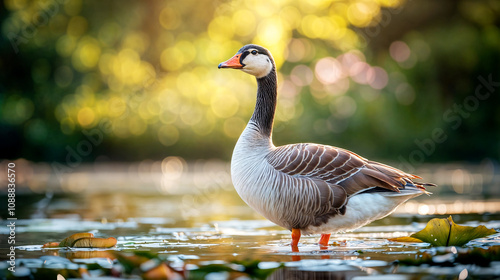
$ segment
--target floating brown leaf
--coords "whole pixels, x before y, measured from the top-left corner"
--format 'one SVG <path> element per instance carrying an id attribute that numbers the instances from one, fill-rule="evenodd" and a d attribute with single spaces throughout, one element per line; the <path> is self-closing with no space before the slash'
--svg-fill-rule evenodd
<path id="1" fill-rule="evenodd" d="M 112 237 L 107 238 L 96 238 L 90 237 L 88 238 L 81 238 L 77 240 L 73 243 L 72 247 L 77 248 L 109 248 L 115 246 L 117 242 L 116 238 Z"/>
<path id="2" fill-rule="evenodd" d="M 64 239 L 59 245 L 61 247 L 72 247 L 75 241 L 81 238 L 90 238 L 95 236 L 91 233 L 86 232 L 84 233 L 76 233 Z"/>
<path id="3" fill-rule="evenodd" d="M 114 237 L 104 238 L 94 238 L 94 235 L 91 233 L 76 233 L 66 238 L 60 243 L 56 242 L 52 242 L 44 244 L 42 248 L 66 247 L 85 248 L 108 248 L 112 247 L 116 245 L 117 241 Z"/>
<path id="4" fill-rule="evenodd" d="M 60 242 L 48 242 L 50 243 L 46 243 L 41 247 L 44 248 L 55 248 L 60 247 Z"/>

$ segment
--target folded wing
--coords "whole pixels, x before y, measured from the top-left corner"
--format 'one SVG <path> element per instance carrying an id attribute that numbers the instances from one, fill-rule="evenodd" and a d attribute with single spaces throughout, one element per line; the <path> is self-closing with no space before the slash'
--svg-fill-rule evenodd
<path id="1" fill-rule="evenodd" d="M 363 191 L 377 187 L 390 191 L 397 192 L 409 185 L 423 188 L 424 184 L 414 183 L 412 179 L 420 179 L 420 177 L 410 174 L 404 172 L 395 168 L 376 162 L 370 161 L 350 151 L 330 146 L 305 143 L 303 144 L 295 144 L 282 146 L 277 148 L 267 156 L 267 162 L 278 171 L 290 176 L 308 178 L 325 183 L 331 188 L 341 187 L 345 192 L 347 198 Z"/>

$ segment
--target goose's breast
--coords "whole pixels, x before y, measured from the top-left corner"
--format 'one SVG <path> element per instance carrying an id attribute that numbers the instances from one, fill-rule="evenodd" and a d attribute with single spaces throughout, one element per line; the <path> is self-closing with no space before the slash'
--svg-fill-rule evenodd
<path id="1" fill-rule="evenodd" d="M 251 121 L 247 126 L 238 140 L 233 152 L 231 163 L 231 175 L 233 184 L 236 190 L 242 199 L 253 208 L 259 211 L 256 207 L 261 204 L 265 197 L 271 194 L 269 186 L 272 181 L 273 176 L 265 158 L 268 153 L 274 149 L 270 139 L 262 136 L 258 131 L 257 127 Z"/>
<path id="2" fill-rule="evenodd" d="M 247 156 L 244 160 L 237 157 L 233 158 L 231 166 L 233 184 L 240 197 L 252 208 L 267 219 L 280 226 L 288 229 L 297 228 L 302 228 L 307 225 L 314 223 L 316 218 L 314 214 L 322 206 L 318 204 L 321 200 L 321 195 L 313 181 L 305 178 L 298 178 L 281 173 L 268 164 L 266 159 L 255 156 Z"/>
<path id="3" fill-rule="evenodd" d="M 273 191 L 277 182 L 276 178 L 266 161 L 264 156 L 260 154 L 256 154 L 248 152 L 240 151 L 235 150 L 231 163 L 231 175 L 233 184 L 240 197 L 250 206 L 266 217 L 267 217 L 264 205 L 271 203 L 276 193 Z"/>

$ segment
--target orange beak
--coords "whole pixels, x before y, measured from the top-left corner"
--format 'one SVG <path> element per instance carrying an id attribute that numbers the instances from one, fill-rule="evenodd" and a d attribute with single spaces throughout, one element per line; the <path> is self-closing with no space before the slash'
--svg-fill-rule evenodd
<path id="1" fill-rule="evenodd" d="M 241 54 L 237 54 L 233 56 L 233 57 L 226 61 L 219 64 L 218 66 L 219 70 L 221 68 L 225 68 L 240 69 L 244 67 L 245 66 L 241 64 L 240 61 Z"/>

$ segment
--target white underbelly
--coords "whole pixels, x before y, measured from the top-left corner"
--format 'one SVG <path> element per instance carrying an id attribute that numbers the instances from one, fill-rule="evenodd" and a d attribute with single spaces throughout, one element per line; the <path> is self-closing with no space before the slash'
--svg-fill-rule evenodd
<path id="1" fill-rule="evenodd" d="M 380 219 L 392 213 L 397 207 L 400 204 L 413 196 L 409 197 L 393 196 L 386 196 L 376 193 L 357 194 L 350 198 L 346 206 L 346 211 L 344 215 L 337 215 L 332 217 L 324 224 L 317 226 L 311 226 L 302 231 L 305 234 L 333 233 L 340 232 L 351 231 L 363 226 L 375 220 Z"/>

